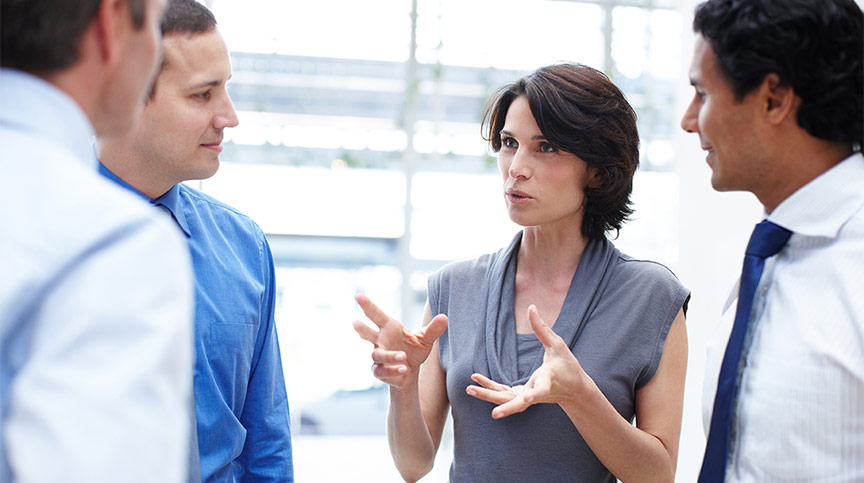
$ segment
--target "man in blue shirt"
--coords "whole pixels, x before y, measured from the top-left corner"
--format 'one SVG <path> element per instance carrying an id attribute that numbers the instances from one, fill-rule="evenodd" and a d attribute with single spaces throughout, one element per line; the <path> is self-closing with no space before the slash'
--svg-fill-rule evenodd
<path id="1" fill-rule="evenodd" d="M 144 109 L 139 127 L 126 137 L 105 142 L 100 153 L 103 174 L 170 214 L 189 242 L 196 281 L 196 299 L 194 392 L 202 479 L 207 482 L 258 481 L 293 482 L 288 405 L 274 318 L 274 269 L 270 249 L 260 228 L 247 216 L 205 194 L 184 185 L 182 181 L 208 178 L 217 172 L 224 129 L 239 124 L 225 85 L 232 74 L 229 55 L 211 12 L 194 0 L 172 0 L 163 21 L 163 62 Z"/>

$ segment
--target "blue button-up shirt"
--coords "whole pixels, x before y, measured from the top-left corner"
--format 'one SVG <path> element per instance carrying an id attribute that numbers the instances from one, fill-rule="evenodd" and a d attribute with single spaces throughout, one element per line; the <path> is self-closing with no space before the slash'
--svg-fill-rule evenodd
<path id="1" fill-rule="evenodd" d="M 195 327 L 196 359 L 194 377 L 194 390 L 202 479 L 207 482 L 258 481 L 292 482 L 293 476 L 288 404 L 274 317 L 275 273 L 270 249 L 262 231 L 250 218 L 207 195 L 182 184 L 177 184 L 159 198 L 151 200 L 100 165 L 100 173 L 169 212 L 188 239 L 196 282 Z"/>

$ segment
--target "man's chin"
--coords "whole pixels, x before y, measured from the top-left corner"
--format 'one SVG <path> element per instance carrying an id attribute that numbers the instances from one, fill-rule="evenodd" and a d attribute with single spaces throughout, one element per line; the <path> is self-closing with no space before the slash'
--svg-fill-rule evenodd
<path id="1" fill-rule="evenodd" d="M 217 158 L 206 166 L 194 172 L 188 174 L 185 181 L 197 181 L 204 180 L 208 179 L 212 177 L 217 173 L 219 168 L 220 162 Z"/>
<path id="2" fill-rule="evenodd" d="M 726 181 L 721 178 L 715 173 L 712 174 L 711 183 L 712 187 L 715 191 L 722 192 L 735 191 L 734 188 L 731 188 Z"/>

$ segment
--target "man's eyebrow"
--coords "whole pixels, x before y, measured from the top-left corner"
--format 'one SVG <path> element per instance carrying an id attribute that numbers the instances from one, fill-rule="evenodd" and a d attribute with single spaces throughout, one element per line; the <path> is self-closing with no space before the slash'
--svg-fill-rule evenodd
<path id="1" fill-rule="evenodd" d="M 217 79 L 210 80 L 197 83 L 190 86 L 190 89 L 197 89 L 205 87 L 212 87 L 220 85 L 226 83 L 230 80 L 231 76 L 230 76 L 224 81 Z"/>
<path id="2" fill-rule="evenodd" d="M 206 81 L 191 85 L 189 89 L 197 89 L 205 87 L 212 87 L 217 86 L 221 84 L 221 81 L 217 80 L 209 80 L 211 81 Z"/>

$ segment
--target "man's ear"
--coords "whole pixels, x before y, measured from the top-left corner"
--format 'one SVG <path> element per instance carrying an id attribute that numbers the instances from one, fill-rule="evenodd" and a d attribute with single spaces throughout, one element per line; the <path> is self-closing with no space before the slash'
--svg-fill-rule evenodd
<path id="1" fill-rule="evenodd" d="M 766 117 L 771 124 L 778 124 L 789 117 L 794 115 L 800 103 L 792 87 L 788 85 L 781 84 L 779 76 L 775 73 L 770 73 L 764 78 L 759 90 L 764 102 L 763 104 Z"/>
<path id="2" fill-rule="evenodd" d="M 132 28 L 131 15 L 128 4 L 125 0 L 102 0 L 99 7 L 96 17 L 90 27 L 93 31 L 99 50 L 100 58 L 105 64 L 112 65 L 118 64 L 122 45 L 126 40 Z"/>

